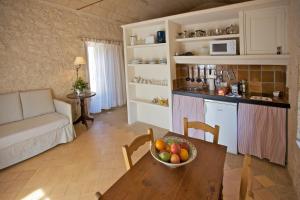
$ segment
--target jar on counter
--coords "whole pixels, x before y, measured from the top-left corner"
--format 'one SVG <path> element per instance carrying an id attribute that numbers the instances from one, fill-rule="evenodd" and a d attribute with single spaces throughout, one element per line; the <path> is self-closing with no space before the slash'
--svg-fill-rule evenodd
<path id="1" fill-rule="evenodd" d="M 243 94 L 247 93 L 247 81 L 245 80 L 241 80 L 239 86 L 240 92 Z"/>

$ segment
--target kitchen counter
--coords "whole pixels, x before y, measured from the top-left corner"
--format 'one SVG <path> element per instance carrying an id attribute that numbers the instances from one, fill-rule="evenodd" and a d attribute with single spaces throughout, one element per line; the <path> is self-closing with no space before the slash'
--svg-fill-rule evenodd
<path id="1" fill-rule="evenodd" d="M 290 105 L 287 98 L 281 97 L 274 97 L 271 95 L 264 94 L 258 93 L 251 93 L 244 95 L 240 97 L 234 97 L 224 96 L 218 95 L 216 91 L 211 91 L 203 89 L 204 90 L 190 90 L 186 88 L 179 88 L 181 89 L 177 89 L 173 90 L 173 94 L 175 94 L 187 96 L 200 97 L 200 98 L 213 100 L 229 102 L 240 103 L 246 103 L 260 105 L 285 108 L 290 108 Z M 273 100 L 271 101 L 266 101 L 250 99 L 251 96 L 258 96 L 269 97 Z"/>

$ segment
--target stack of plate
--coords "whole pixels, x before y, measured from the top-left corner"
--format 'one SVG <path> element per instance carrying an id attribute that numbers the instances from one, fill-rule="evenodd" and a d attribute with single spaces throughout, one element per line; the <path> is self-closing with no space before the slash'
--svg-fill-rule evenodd
<path id="1" fill-rule="evenodd" d="M 142 59 L 134 59 L 130 61 L 130 64 L 142 64 L 143 63 Z"/>

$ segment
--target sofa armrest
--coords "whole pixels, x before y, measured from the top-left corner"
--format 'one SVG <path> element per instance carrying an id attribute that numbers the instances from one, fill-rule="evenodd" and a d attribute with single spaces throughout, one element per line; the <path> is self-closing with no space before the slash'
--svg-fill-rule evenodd
<path id="1" fill-rule="evenodd" d="M 53 100 L 54 104 L 56 112 L 57 112 L 68 117 L 70 121 L 71 126 L 73 124 L 72 115 L 72 111 L 71 104 L 65 102 L 60 100 L 54 99 Z"/>

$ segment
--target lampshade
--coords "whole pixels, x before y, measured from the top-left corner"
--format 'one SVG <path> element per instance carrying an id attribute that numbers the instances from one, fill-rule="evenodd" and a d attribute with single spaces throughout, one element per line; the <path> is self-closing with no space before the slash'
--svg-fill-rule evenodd
<path id="1" fill-rule="evenodd" d="M 82 65 L 86 64 L 86 62 L 84 58 L 82 57 L 78 57 L 80 56 L 76 57 L 74 61 L 74 65 Z"/>

